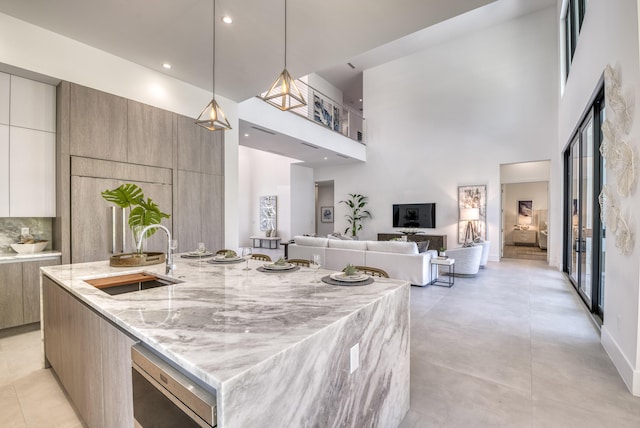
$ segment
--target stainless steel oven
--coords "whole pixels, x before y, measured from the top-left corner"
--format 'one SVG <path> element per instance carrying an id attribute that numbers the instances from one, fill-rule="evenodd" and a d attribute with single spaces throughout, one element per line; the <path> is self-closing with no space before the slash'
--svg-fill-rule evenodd
<path id="1" fill-rule="evenodd" d="M 133 400 L 135 427 L 153 428 L 196 427 L 213 427 L 217 426 L 216 401 L 216 395 L 197 384 L 154 353 L 140 344 L 132 346 L 132 366 Z"/>

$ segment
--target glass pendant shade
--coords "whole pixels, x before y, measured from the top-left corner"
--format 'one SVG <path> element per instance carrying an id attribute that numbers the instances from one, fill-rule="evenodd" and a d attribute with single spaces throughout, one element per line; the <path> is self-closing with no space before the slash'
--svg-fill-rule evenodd
<path id="1" fill-rule="evenodd" d="M 195 123 L 211 131 L 224 130 L 230 130 L 231 127 L 227 118 L 219 104 L 216 101 L 214 97 L 198 117 Z"/>
<path id="2" fill-rule="evenodd" d="M 267 92 L 262 97 L 263 100 L 284 111 L 307 105 L 302 94 L 287 69 L 285 68 Z"/>

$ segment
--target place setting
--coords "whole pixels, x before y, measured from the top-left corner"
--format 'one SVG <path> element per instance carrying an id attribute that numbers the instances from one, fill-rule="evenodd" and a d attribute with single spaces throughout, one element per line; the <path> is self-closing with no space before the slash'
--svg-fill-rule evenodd
<path id="1" fill-rule="evenodd" d="M 197 249 L 193 251 L 187 253 L 181 254 L 180 258 L 193 259 L 199 259 L 214 257 L 214 253 L 206 249 L 205 242 L 200 242 Z M 177 247 L 177 240 L 176 242 L 176 249 Z"/>
<path id="2" fill-rule="evenodd" d="M 243 255 L 244 257 L 236 255 L 235 251 L 228 250 L 223 253 L 217 254 L 210 258 L 207 262 L 208 263 L 216 265 L 229 265 L 234 264 L 241 263 L 246 260 L 247 262 L 251 256 L 249 253 L 248 257 Z"/>
<path id="3" fill-rule="evenodd" d="M 323 277 L 321 281 L 327 284 L 343 286 L 359 286 L 371 284 L 375 281 L 371 276 L 359 271 L 354 265 L 348 264 L 342 272 L 337 272 Z"/>
<path id="4" fill-rule="evenodd" d="M 276 261 L 272 263 L 266 263 L 256 269 L 257 271 L 267 273 L 285 273 L 292 272 L 300 270 L 300 267 L 294 264 L 288 262 L 282 257 Z"/>

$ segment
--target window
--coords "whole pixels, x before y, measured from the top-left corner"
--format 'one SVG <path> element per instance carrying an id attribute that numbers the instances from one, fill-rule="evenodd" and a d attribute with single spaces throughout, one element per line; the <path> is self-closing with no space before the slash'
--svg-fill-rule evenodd
<path id="1" fill-rule="evenodd" d="M 585 12 L 588 2 L 588 0 L 568 0 L 565 12 L 564 24 L 565 40 L 565 66 L 566 76 L 568 76 L 573 58 L 576 48 L 580 31 L 583 23 Z"/>

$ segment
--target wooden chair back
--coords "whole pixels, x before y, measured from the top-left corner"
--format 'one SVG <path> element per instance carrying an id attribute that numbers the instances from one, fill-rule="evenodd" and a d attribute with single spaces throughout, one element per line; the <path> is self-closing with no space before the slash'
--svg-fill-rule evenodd
<path id="1" fill-rule="evenodd" d="M 251 258 L 255 260 L 263 261 L 267 262 L 271 262 L 272 260 L 270 256 L 263 254 L 254 253 Z"/>
<path id="2" fill-rule="evenodd" d="M 389 276 L 387 272 L 381 269 L 373 267 L 365 266 L 355 266 L 356 269 L 361 272 L 371 276 L 376 277 L 389 278 Z"/>
<path id="3" fill-rule="evenodd" d="M 221 249 L 216 251 L 216 255 L 226 255 L 227 252 L 229 252 L 233 253 L 234 256 L 237 256 L 237 254 L 234 250 L 222 249 Z"/>
<path id="4" fill-rule="evenodd" d="M 287 262 L 293 264 L 297 266 L 309 267 L 310 265 L 310 264 L 309 260 L 301 259 L 288 259 Z"/>

